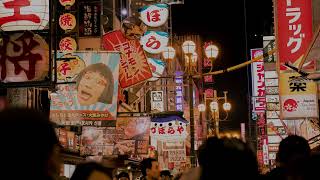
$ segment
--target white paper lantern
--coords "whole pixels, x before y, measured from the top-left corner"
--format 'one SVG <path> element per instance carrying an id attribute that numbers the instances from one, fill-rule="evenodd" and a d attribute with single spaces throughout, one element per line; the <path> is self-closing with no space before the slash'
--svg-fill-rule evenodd
<path id="1" fill-rule="evenodd" d="M 62 14 L 59 18 L 59 23 L 60 27 L 64 30 L 71 30 L 75 28 L 76 24 L 76 19 L 74 15 L 70 13 L 66 13 Z"/>
<path id="2" fill-rule="evenodd" d="M 60 4 L 63 6 L 72 6 L 75 2 L 75 0 L 59 0 Z"/>
<path id="3" fill-rule="evenodd" d="M 167 46 L 169 40 L 169 36 L 168 33 L 159 31 L 147 31 L 141 39 L 140 42 L 146 52 L 153 54 L 157 54 L 163 52 Z"/>
<path id="4" fill-rule="evenodd" d="M 0 29 L 4 31 L 8 31 L 29 30 L 41 30 L 45 29 L 48 24 L 49 20 L 49 0 L 20 0 L 19 2 L 16 0 L 7 1 L 1 0 L 0 3 Z"/>
<path id="5" fill-rule="evenodd" d="M 77 43 L 76 42 L 73 38 L 69 37 L 64 37 L 66 38 L 61 39 L 59 45 L 60 50 L 65 52 L 69 52 L 70 53 L 76 51 L 77 47 Z"/>
<path id="6" fill-rule="evenodd" d="M 148 26 L 153 27 L 157 27 L 161 26 L 167 21 L 169 13 L 167 4 L 153 4 L 155 5 L 151 5 L 145 6 L 139 9 L 140 17 L 141 20 Z"/>

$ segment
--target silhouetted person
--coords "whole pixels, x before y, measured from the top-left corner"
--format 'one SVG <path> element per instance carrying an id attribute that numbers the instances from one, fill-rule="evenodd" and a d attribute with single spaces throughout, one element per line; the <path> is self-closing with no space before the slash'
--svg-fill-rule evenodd
<path id="1" fill-rule="evenodd" d="M 308 160 L 309 160 L 311 151 L 308 142 L 303 137 L 295 135 L 291 135 L 284 139 L 280 142 L 279 149 L 277 155 L 277 167 L 267 174 L 267 177 L 271 180 L 302 180 L 306 179 L 306 175 Z"/>
<path id="2" fill-rule="evenodd" d="M 94 162 L 88 162 L 81 164 L 77 165 L 77 166 L 70 180 L 112 180 L 112 169 L 105 167 L 102 165 L 98 163 Z"/>
<path id="3" fill-rule="evenodd" d="M 159 164 L 158 163 L 155 159 L 150 158 L 146 158 L 140 163 L 141 167 L 141 171 L 143 175 L 143 179 L 146 180 L 158 180 L 160 176 Z"/>
<path id="4" fill-rule="evenodd" d="M 172 176 L 169 170 L 163 170 L 160 172 L 160 176 L 161 180 L 171 180 L 172 178 Z"/>
<path id="5" fill-rule="evenodd" d="M 123 171 L 124 172 L 119 173 L 116 177 L 117 177 L 117 180 L 130 180 L 130 177 L 128 173 Z"/>
<path id="6" fill-rule="evenodd" d="M 234 138 L 224 138 L 210 137 L 204 144 L 199 147 L 199 156 L 198 160 L 200 165 L 201 171 L 200 179 L 203 180 L 222 179 L 226 180 L 241 179 L 255 179 L 255 180 L 259 178 L 259 174 L 257 162 L 255 154 L 249 146 L 245 143 L 238 139 Z"/>
<path id="7" fill-rule="evenodd" d="M 316 152 L 312 154 L 308 163 L 308 168 L 307 177 L 308 175 L 307 179 L 309 180 L 310 179 L 316 179 L 313 177 L 319 177 L 319 173 L 320 159 L 320 152 Z"/>
<path id="8" fill-rule="evenodd" d="M 55 133 L 53 126 L 49 121 L 48 117 L 34 110 L 21 108 L 16 108 L 14 109 L 7 109 L 1 112 L 0 113 L 0 128 L 1 146 L 0 150 L 2 167 L 1 168 L 1 173 L 10 176 L 10 180 L 21 179 L 32 179 L 51 180 L 58 177 L 60 169 L 60 149 L 59 142 Z"/>

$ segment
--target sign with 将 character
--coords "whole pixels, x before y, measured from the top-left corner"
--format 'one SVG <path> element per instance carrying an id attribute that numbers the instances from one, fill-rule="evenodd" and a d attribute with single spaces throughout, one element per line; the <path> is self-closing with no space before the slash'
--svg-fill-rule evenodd
<path id="1" fill-rule="evenodd" d="M 1 74 L 0 78 L 0 82 L 8 83 L 11 82 L 21 82 L 42 81 L 49 76 L 49 47 L 47 43 L 40 35 L 32 33 L 31 31 L 24 31 L 26 32 L 9 34 L 3 36 L 3 41 L 0 45 L 0 70 Z"/>

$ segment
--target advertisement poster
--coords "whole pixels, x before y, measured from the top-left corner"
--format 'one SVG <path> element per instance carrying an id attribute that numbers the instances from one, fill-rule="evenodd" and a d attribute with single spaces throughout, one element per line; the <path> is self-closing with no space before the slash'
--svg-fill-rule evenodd
<path id="1" fill-rule="evenodd" d="M 80 37 L 93 36 L 99 36 L 100 38 L 100 27 L 101 7 L 101 2 L 99 1 L 87 1 L 79 4 L 79 35 Z"/>
<path id="2" fill-rule="evenodd" d="M 118 149 L 121 155 L 122 154 L 147 154 L 148 152 L 149 132 L 150 122 L 150 118 L 148 117 L 118 117 L 117 120 L 116 130 L 123 132 L 122 140 L 121 138 L 114 149 Z M 132 142 L 134 151 L 130 152 L 132 149 Z"/>
<path id="3" fill-rule="evenodd" d="M 73 67 L 73 58 L 69 61 L 66 60 L 57 67 L 58 71 L 66 75 L 59 81 L 74 82 L 71 84 L 60 84 L 56 86 L 57 90 L 56 92 L 51 94 L 50 116 L 51 120 L 59 124 L 67 125 L 68 124 L 73 125 L 78 124 L 85 125 L 81 121 L 94 120 L 92 121 L 116 120 L 118 85 L 119 61 L 119 53 L 111 52 L 75 52 L 71 56 L 81 60 Z M 61 52 L 56 55 L 59 58 L 64 56 Z M 67 77 L 73 77 L 68 79 Z"/>
<path id="4" fill-rule="evenodd" d="M 276 11 L 275 13 L 276 27 L 275 27 L 277 43 L 278 54 L 278 58 L 280 66 L 280 70 L 289 70 L 283 63 L 289 62 L 297 66 L 298 66 L 306 52 L 307 49 L 312 39 L 312 0 L 297 1 L 289 0 L 278 0 L 274 2 Z M 312 70 L 315 64 L 313 63 L 304 69 Z"/>
<path id="5" fill-rule="evenodd" d="M 319 116 L 318 108 L 317 89 L 317 85 L 315 82 L 296 79 L 301 76 L 297 73 L 286 73 L 280 75 L 280 91 L 281 97 L 280 95 L 281 107 L 281 114 L 283 118 L 302 118 L 313 117 L 318 118 Z"/>
<path id="6" fill-rule="evenodd" d="M 132 40 L 126 39 L 120 30 L 107 33 L 103 36 L 103 46 L 105 50 L 118 51 L 120 52 L 121 56 L 120 60 L 120 64 L 119 81 L 121 88 L 126 88 L 137 84 L 147 80 L 152 77 L 152 72 L 149 66 L 148 61 L 143 49 L 140 44 L 139 40 Z"/>

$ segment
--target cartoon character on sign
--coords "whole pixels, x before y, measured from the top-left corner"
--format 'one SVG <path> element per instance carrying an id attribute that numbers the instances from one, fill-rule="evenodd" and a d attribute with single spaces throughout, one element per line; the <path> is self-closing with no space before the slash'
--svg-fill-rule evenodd
<path id="1" fill-rule="evenodd" d="M 298 107 L 298 103 L 293 99 L 287 99 L 284 103 L 284 109 L 289 112 L 291 112 L 296 111 Z"/>
<path id="2" fill-rule="evenodd" d="M 122 33 L 126 36 L 125 37 L 131 40 L 136 39 L 136 40 L 140 40 L 140 39 L 143 35 L 146 32 L 147 28 L 140 19 L 139 19 L 135 17 L 129 17 L 124 20 L 123 20 L 121 28 Z"/>
<path id="3" fill-rule="evenodd" d="M 44 0 L 40 1 L 34 0 L 8 0 L 6 1 L 0 1 L 0 28 L 5 31 L 29 30 L 40 30 L 44 29 L 47 25 L 49 21 L 49 0 Z"/>
<path id="4" fill-rule="evenodd" d="M 140 14 L 140 19 L 148 26 L 153 27 L 157 27 L 161 26 L 167 21 L 169 13 L 167 4 L 155 4 L 153 5 L 144 6 L 138 10 Z"/>
<path id="5" fill-rule="evenodd" d="M 73 30 L 75 28 L 76 24 L 76 19 L 74 15 L 70 13 L 64 13 L 66 14 L 62 14 L 59 19 L 59 23 L 60 27 L 64 30 Z"/>
<path id="6" fill-rule="evenodd" d="M 48 55 L 49 50 L 48 46 L 45 41 L 40 35 L 36 35 L 29 31 L 22 33 L 15 33 L 9 36 L 3 36 L 3 41 L 0 45 L 0 71 L 1 73 L 0 80 L 4 82 L 16 82 L 40 80 L 48 75 L 49 67 L 49 53 Z"/>
<path id="7" fill-rule="evenodd" d="M 79 104 L 85 106 L 91 105 L 96 103 L 99 102 L 106 104 L 110 104 L 112 103 L 112 99 L 114 86 L 114 81 L 112 72 L 109 67 L 102 63 L 96 63 L 98 64 L 93 64 L 87 67 L 83 70 L 80 73 L 76 78 L 77 96 Z"/>
<path id="8" fill-rule="evenodd" d="M 169 36 L 168 33 L 164 32 L 156 31 L 147 31 L 141 39 L 141 41 L 140 41 L 142 45 L 144 50 L 152 54 L 157 54 L 163 52 L 165 47 L 167 46 L 169 40 Z"/>
<path id="9" fill-rule="evenodd" d="M 59 80 L 68 81 L 68 79 L 72 80 L 75 76 L 81 72 L 85 67 L 86 66 L 85 63 L 80 57 L 68 54 L 65 55 L 61 57 L 64 58 L 66 58 L 70 60 L 58 61 L 57 62 L 57 79 Z"/>

